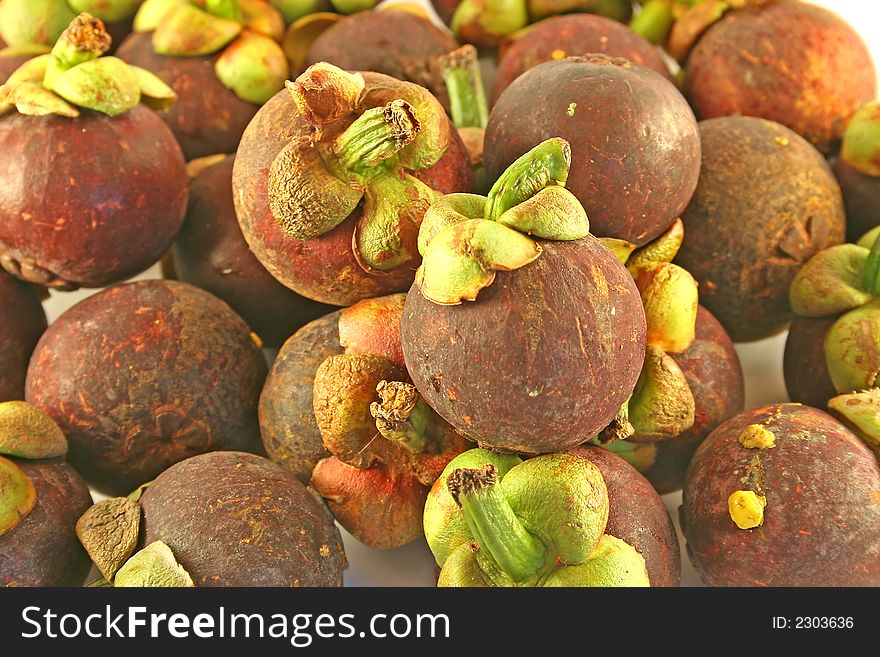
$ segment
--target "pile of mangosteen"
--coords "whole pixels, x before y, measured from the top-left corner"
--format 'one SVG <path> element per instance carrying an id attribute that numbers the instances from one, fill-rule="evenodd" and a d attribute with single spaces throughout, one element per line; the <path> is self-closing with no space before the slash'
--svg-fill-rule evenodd
<path id="1" fill-rule="evenodd" d="M 880 106 L 875 65 L 855 29 L 830 11 L 798 0 L 439 0 L 386 6 L 363 0 L 0 0 L 0 584 L 7 586 L 343 586 L 348 551 L 375 551 L 374 564 L 408 550 L 424 564 L 417 581 L 452 587 L 677 587 L 682 581 L 682 546 L 696 573 L 709 586 L 880 586 Z M 776 356 L 791 401 L 759 399 L 738 360 L 745 345 L 789 331 Z"/>

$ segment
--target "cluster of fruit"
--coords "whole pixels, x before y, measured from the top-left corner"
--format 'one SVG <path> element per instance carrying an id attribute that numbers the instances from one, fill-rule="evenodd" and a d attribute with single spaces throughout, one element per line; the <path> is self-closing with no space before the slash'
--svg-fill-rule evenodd
<path id="1" fill-rule="evenodd" d="M 436 26 L 419 4 L 376 7 L 368 0 L 0 0 L 0 266 L 0 464 L 0 585 L 82 585 L 94 563 L 97 586 L 340 586 L 346 559 L 337 523 L 365 545 L 380 551 L 427 538 L 442 586 L 677 586 L 682 578 L 678 535 L 659 495 L 683 489 L 680 522 L 694 566 L 708 585 L 880 586 L 880 106 L 871 56 L 852 28 L 831 12 L 796 0 L 437 0 L 435 8 L 452 30 Z M 791 403 L 744 410 L 744 376 L 733 344 L 772 336 L 790 327 L 783 366 Z M 102 288 L 48 324 L 40 299 L 80 288 Z M 161 260 L 164 279 L 123 282 Z M 497 63 L 488 100 L 481 70 L 494 52 Z"/>

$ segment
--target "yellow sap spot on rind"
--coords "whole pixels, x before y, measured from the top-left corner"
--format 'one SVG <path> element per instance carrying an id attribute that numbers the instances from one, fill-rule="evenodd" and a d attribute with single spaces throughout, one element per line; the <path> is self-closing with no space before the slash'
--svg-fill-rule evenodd
<path id="1" fill-rule="evenodd" d="M 739 435 L 738 440 L 741 445 L 748 449 L 765 449 L 775 447 L 775 436 L 772 431 L 759 424 L 750 424 Z"/>
<path id="2" fill-rule="evenodd" d="M 764 509 L 767 503 L 766 497 L 758 495 L 752 491 L 748 490 L 741 490 L 733 493 L 728 500 L 728 508 L 731 518 L 739 529 L 751 529 L 762 525 L 764 518 Z"/>
<path id="3" fill-rule="evenodd" d="M 575 102 L 571 102 L 573 103 L 570 103 L 567 109 L 567 113 L 569 117 L 570 117 L 574 116 L 576 107 L 577 107 L 577 103 Z"/>
<path id="4" fill-rule="evenodd" d="M 567 56 L 567 52 L 561 49 L 557 49 L 552 51 L 550 56 L 552 60 L 559 60 L 563 59 Z"/>

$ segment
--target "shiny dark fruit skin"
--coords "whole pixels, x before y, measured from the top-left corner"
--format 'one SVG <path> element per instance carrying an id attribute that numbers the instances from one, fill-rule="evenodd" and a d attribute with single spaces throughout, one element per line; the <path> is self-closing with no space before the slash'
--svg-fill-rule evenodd
<path id="1" fill-rule="evenodd" d="M 33 57 L 30 55 L 2 55 L 0 58 L 0 84 L 5 83 L 9 76 L 23 64 Z M 5 47 L 0 40 L 0 49 Z"/>
<path id="2" fill-rule="evenodd" d="M 341 586 L 345 558 L 341 539 L 324 504 L 291 473 L 265 458 L 240 452 L 215 452 L 190 458 L 168 469 L 146 490 L 140 500 L 143 516 L 143 544 L 161 540 L 169 546 L 180 564 L 188 571 L 196 586 Z"/>
<path id="3" fill-rule="evenodd" d="M 512 272 L 499 272 L 493 284 L 481 291 L 476 301 L 443 307 L 424 298 L 415 284 L 407 296 L 401 328 L 407 370 L 425 401 L 462 434 L 486 447 L 532 454 L 553 452 L 577 445 L 609 424 L 632 391 L 643 362 L 645 350 L 645 319 L 639 295 L 629 274 L 598 240 L 590 236 L 574 242 L 541 242 L 543 253 L 535 262 Z"/>
<path id="4" fill-rule="evenodd" d="M 448 97 L 436 58 L 458 48 L 458 44 L 453 37 L 427 20 L 404 11 L 374 11 L 358 12 L 344 18 L 321 34 L 308 49 L 307 66 L 319 62 L 328 62 L 346 70 L 372 71 L 421 85 L 429 89 L 444 106 L 448 108 Z"/>
<path id="5" fill-rule="evenodd" d="M 36 289 L 15 279 L 4 272 L 0 271 L 0 402 L 11 400 L 20 400 L 24 398 L 24 384 L 29 358 L 40 336 L 46 328 L 47 324 L 46 316 Z"/>
<path id="6" fill-rule="evenodd" d="M 674 85 L 655 71 L 598 54 L 547 62 L 534 67 L 516 79 L 498 99 L 490 115 L 484 143 L 484 161 L 488 178 L 493 181 L 519 156 L 550 137 L 563 137 L 571 144 L 572 162 L 567 185 L 587 210 L 593 234 L 643 244 L 663 233 L 686 207 L 697 184 L 700 164 L 699 132 L 692 111 Z"/>
<path id="7" fill-rule="evenodd" d="M 856 242 L 867 232 L 880 224 L 880 204 L 877 200 L 880 196 L 880 177 L 866 175 L 849 166 L 845 161 L 838 157 L 833 165 L 833 171 L 840 186 L 846 211 L 847 233 L 847 241 Z"/>
<path id="8" fill-rule="evenodd" d="M 680 516 L 690 558 L 705 583 L 714 586 L 878 586 L 880 579 L 880 467 L 873 453 L 849 430 L 822 411 L 806 406 L 785 404 L 750 410 L 719 426 L 699 448 L 688 470 Z M 728 497 L 737 490 L 754 490 L 758 479 L 767 500 L 762 527 L 749 530 L 739 529 L 728 513 Z M 741 431 L 751 423 L 761 423 L 775 434 L 775 447 L 761 450 L 744 448 L 737 440 Z"/>
<path id="9" fill-rule="evenodd" d="M 625 541 L 636 549 L 645 559 L 651 587 L 676 587 L 680 585 L 681 573 L 681 555 L 676 531 L 663 502 L 651 485 L 637 470 L 623 459 L 600 447 L 584 445 L 572 448 L 569 452 L 588 460 L 600 470 L 608 490 L 610 510 L 605 533 Z"/>
<path id="10" fill-rule="evenodd" d="M 251 252 L 241 232 L 234 210 L 231 181 L 234 156 L 230 155 L 205 171 L 191 182 L 187 216 L 171 250 L 177 279 L 201 287 L 225 301 L 247 322 L 267 347 L 278 347 L 299 328 L 308 322 L 331 311 L 332 307 L 301 297 L 282 285 L 268 273 Z"/>
<path id="11" fill-rule="evenodd" d="M 203 290 L 177 281 L 139 281 L 112 287 L 82 301 L 61 315 L 44 334 L 33 353 L 26 381 L 26 400 L 48 413 L 64 431 L 70 444 L 68 459 L 97 491 L 124 495 L 184 458 L 214 450 L 261 450 L 256 412 L 258 396 L 266 374 L 266 363 L 245 322 L 223 302 Z"/>
<path id="12" fill-rule="evenodd" d="M 700 122 L 703 153 L 700 181 L 689 205 L 681 216 L 685 226 L 685 238 L 675 261 L 689 271 L 700 283 L 700 300 L 718 319 L 735 342 L 757 340 L 782 331 L 793 318 L 788 299 L 789 286 L 798 270 L 815 253 L 843 241 L 845 228 L 844 210 L 839 187 L 822 155 L 799 135 L 777 123 L 754 117 L 723 117 Z"/>
<path id="13" fill-rule="evenodd" d="M 157 54 L 153 50 L 151 41 L 152 33 L 133 33 L 120 45 L 117 55 L 128 63 L 142 67 L 152 72 L 173 88 L 179 98 L 168 110 L 158 113 L 174 134 L 188 160 L 220 153 L 234 153 L 245 129 L 260 107 L 240 99 L 233 91 L 226 88 L 216 76 L 214 68 L 216 56 L 188 57 L 169 57 Z"/>
<path id="14" fill-rule="evenodd" d="M 58 116 L 33 117 L 13 112 L 0 118 L 0 242 L 0 263 L 10 272 L 29 281 L 64 288 L 101 287 L 127 278 L 153 265 L 169 247 L 182 222 L 187 202 L 187 182 L 184 159 L 174 138 L 154 111 L 140 105 L 116 118 L 85 110 L 75 119 Z"/>
<path id="15" fill-rule="evenodd" d="M 0 537 L 0 587 L 82 586 L 92 563 L 75 534 L 75 522 L 92 504 L 92 499 L 86 484 L 77 472 L 62 459 L 30 460 L 12 459 L 32 481 L 36 490 L 36 504 L 29 514 L 12 529 Z"/>
<path id="16" fill-rule="evenodd" d="M 808 3 L 785 1 L 727 14 L 702 36 L 690 54 L 685 67 L 684 81 L 685 93 L 700 119 L 740 114 L 765 118 L 785 125 L 804 137 L 826 154 L 833 150 L 853 113 L 863 104 L 875 98 L 877 92 L 874 66 L 869 51 L 853 28 L 831 11 Z"/>
<path id="17" fill-rule="evenodd" d="M 313 381 L 318 368 L 329 356 L 345 353 L 339 342 L 339 318 L 341 311 L 337 311 L 309 323 L 289 338 L 281 348 L 269 372 L 259 400 L 259 418 L 261 435 L 265 449 L 270 458 L 292 472 L 304 483 L 309 483 L 316 462 L 332 455 L 324 446 L 313 412 Z"/>
<path id="18" fill-rule="evenodd" d="M 614 57 L 621 57 L 641 66 L 647 67 L 671 80 L 671 75 L 657 48 L 619 22 L 600 16 L 589 14 L 573 14 L 552 17 L 536 24 L 523 35 L 515 39 L 505 51 L 499 63 L 490 100 L 495 102 L 512 81 L 528 70 L 544 62 L 570 55 L 580 55 L 599 53 Z"/>
<path id="19" fill-rule="evenodd" d="M 652 444 L 657 449 L 654 463 L 642 472 L 660 494 L 665 494 L 682 489 L 686 470 L 692 456 L 701 443 L 720 423 L 741 412 L 744 407 L 745 390 L 742 369 L 732 341 L 716 318 L 704 308 L 700 306 L 697 317 L 695 341 L 683 352 L 671 355 L 684 373 L 695 400 L 695 421 L 692 427 L 678 436 Z"/>
<path id="20" fill-rule="evenodd" d="M 244 134 L 233 168 L 233 190 L 236 213 L 243 233 L 252 251 L 265 268 L 280 282 L 301 295 L 319 302 L 337 305 L 350 305 L 362 299 L 406 290 L 413 280 L 418 263 L 414 261 L 380 275 L 368 274 L 358 263 L 352 250 L 352 236 L 361 212 L 359 208 L 334 229 L 315 239 L 300 241 L 287 236 L 272 215 L 268 203 L 267 183 L 270 166 L 280 151 L 294 138 L 311 132 L 311 128 L 299 117 L 291 95 L 285 91 L 276 95 L 262 107 Z M 434 166 L 416 173 L 418 178 L 442 194 L 469 190 L 471 183 L 470 164 L 460 139 L 450 123 L 450 141 L 446 152 Z M 388 84 L 388 77 L 380 74 L 364 73 L 368 89 L 364 109 L 384 105 L 388 100 L 383 92 Z"/>
<path id="21" fill-rule="evenodd" d="M 837 395 L 827 367 L 824 345 L 825 335 L 838 318 L 838 316 L 827 318 L 809 318 L 795 317 L 790 327 L 785 346 L 783 365 L 785 383 L 789 398 L 793 401 L 824 409 L 831 398 Z"/>

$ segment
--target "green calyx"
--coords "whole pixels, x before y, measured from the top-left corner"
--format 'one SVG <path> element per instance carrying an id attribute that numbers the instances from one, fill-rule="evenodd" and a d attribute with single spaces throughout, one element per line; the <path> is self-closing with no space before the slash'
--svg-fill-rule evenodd
<path id="1" fill-rule="evenodd" d="M 632 18 L 629 24 L 631 30 L 651 43 L 656 45 L 664 43 L 668 37 L 675 21 L 673 10 L 674 0 L 649 0 L 641 4 L 641 11 Z"/>
<path id="2" fill-rule="evenodd" d="M 636 442 L 651 442 L 675 437 L 692 426 L 695 418 L 695 401 L 684 373 L 670 354 L 680 353 L 688 349 L 695 339 L 697 314 L 699 306 L 697 281 L 684 269 L 672 263 L 683 241 L 684 233 L 683 223 L 678 218 L 666 232 L 648 245 L 633 251 L 627 242 L 618 249 L 639 290 L 645 312 L 647 328 L 647 352 L 641 375 L 628 405 L 629 420 L 635 432 L 631 439 Z"/>
<path id="3" fill-rule="evenodd" d="M 460 455 L 451 461 L 432 488 L 425 507 L 424 524 L 427 541 L 441 569 L 438 586 L 619 586 L 648 584 L 643 563 L 631 547 L 604 536 L 609 511 L 607 490 L 600 471 L 586 459 L 567 454 L 544 455 L 525 461 L 475 448 Z"/>
<path id="4" fill-rule="evenodd" d="M 495 184 L 487 197 L 468 194 L 452 194 L 437 200 L 426 213 L 419 234 L 418 243 L 423 262 L 416 274 L 416 283 L 424 297 L 442 305 L 452 305 L 475 300 L 479 292 L 493 282 L 497 271 L 511 271 L 525 266 L 541 256 L 542 248 L 531 236 L 547 240 L 570 241 L 585 238 L 589 233 L 589 222 L 583 208 L 574 196 L 562 186 L 567 178 L 570 154 L 567 142 L 556 137 L 544 142 L 514 162 Z"/>
<path id="5" fill-rule="evenodd" d="M 456 128 L 466 128 L 473 127 L 484 130 L 488 122 L 488 105 L 483 85 L 476 47 L 468 44 L 439 58 L 441 73 L 449 96 L 451 117 Z"/>
<path id="6" fill-rule="evenodd" d="M 671 438 L 679 435 L 691 427 L 695 420 L 695 401 L 686 377 L 674 359 L 661 348 L 648 344 L 645 361 L 641 374 L 629 403 L 629 419 L 635 431 L 635 435 L 630 439 L 637 442 L 651 442 Z"/>
<path id="7" fill-rule="evenodd" d="M 193 57 L 219 54 L 215 63 L 215 72 L 219 80 L 244 101 L 259 105 L 263 104 L 282 89 L 289 74 L 288 61 L 280 44 L 284 31 L 284 19 L 279 11 L 267 3 L 253 0 L 206 0 L 202 8 L 186 0 L 147 0 L 141 7 L 135 19 L 134 26 L 136 31 L 153 31 L 152 42 L 155 53 L 168 56 Z"/>
<path id="8" fill-rule="evenodd" d="M 422 217 L 436 197 L 435 192 L 410 173 L 433 165 L 445 151 L 447 140 L 438 130 L 441 121 L 445 122 L 440 105 L 422 87 L 400 81 L 390 93 L 401 96 L 381 106 L 364 109 L 359 107 L 364 95 L 364 80 L 359 74 L 350 74 L 328 64 L 318 64 L 310 68 L 293 83 L 287 85 L 302 118 L 315 127 L 316 134 L 286 144 L 271 166 L 268 185 L 270 210 L 282 229 L 292 238 L 300 240 L 314 239 L 338 226 L 364 201 L 354 233 L 353 253 L 364 271 L 372 273 L 392 270 L 417 258 L 416 243 Z M 346 129 L 324 132 L 321 127 L 348 118 L 354 118 Z"/>
<path id="9" fill-rule="evenodd" d="M 27 516 L 36 504 L 36 490 L 30 478 L 12 461 L 0 456 L 0 536 L 12 529 L 23 519 Z"/>
<path id="10" fill-rule="evenodd" d="M 280 45 L 274 40 L 262 34 L 246 31 L 227 47 L 215 62 L 215 71 L 219 80 L 241 99 L 261 106 L 282 89 L 289 74 L 288 62 Z"/>
<path id="11" fill-rule="evenodd" d="M 795 276 L 789 291 L 789 300 L 794 313 L 803 317 L 828 317 L 856 308 L 869 302 L 872 296 L 865 285 L 868 274 L 867 264 L 871 253 L 869 249 L 853 244 L 840 244 L 821 251 L 808 260 Z"/>
<path id="12" fill-rule="evenodd" d="M 880 445 L 880 388 L 875 388 L 836 396 L 828 401 L 828 408 L 843 419 L 866 442 L 875 446 Z"/>
<path id="13" fill-rule="evenodd" d="M 194 587 L 193 580 L 184 568 L 177 562 L 171 549 L 163 541 L 155 541 L 132 556 L 117 572 L 113 584 L 118 587 Z"/>
<path id="14" fill-rule="evenodd" d="M 0 4 L 0 36 L 9 46 L 16 47 L 34 44 L 52 45 L 76 15 L 66 0 L 3 0 Z"/>
<path id="15" fill-rule="evenodd" d="M 167 108 L 176 98 L 174 92 L 157 77 L 145 70 L 127 64 L 118 58 L 100 56 L 110 47 L 110 38 L 101 21 L 87 14 L 80 14 L 71 23 L 55 44 L 50 54 L 41 56 L 27 62 L 15 72 L 0 89 L 0 114 L 14 107 L 22 114 L 38 116 L 53 114 L 70 117 L 79 116 L 79 107 L 114 116 L 130 111 L 141 101 L 154 108 Z"/>
<path id="16" fill-rule="evenodd" d="M 290 24 L 302 17 L 321 11 L 324 4 L 324 0 L 269 0 L 273 7 L 275 7 L 283 16 L 285 23 Z"/>
<path id="17" fill-rule="evenodd" d="M 43 459 L 63 456 L 67 453 L 68 445 L 65 435 L 55 421 L 36 407 L 21 401 L 7 401 L 0 404 L 0 454 L 27 459 Z"/>
<path id="18" fill-rule="evenodd" d="M 873 176 L 880 176 L 880 101 L 875 100 L 865 105 L 855 113 L 848 124 L 843 137 L 840 156 L 849 166 L 866 175 Z"/>
<path id="19" fill-rule="evenodd" d="M 362 11 L 366 11 L 372 9 L 378 4 L 379 0 L 330 0 L 331 4 L 335 10 L 342 14 L 351 14 Z"/>
<path id="20" fill-rule="evenodd" d="M 450 26 L 458 41 L 473 43 L 479 46 L 495 46 L 504 38 L 527 26 L 529 19 L 526 0 L 462 0 L 454 12 Z"/>
<path id="21" fill-rule="evenodd" d="M 876 300 L 843 314 L 831 327 L 826 334 L 824 344 L 827 367 L 835 388 L 841 394 L 880 386 L 880 300 Z"/>

